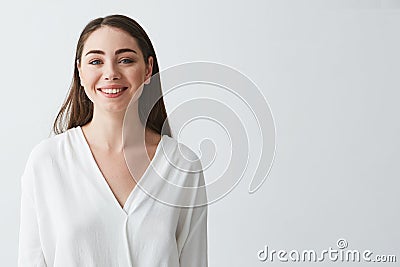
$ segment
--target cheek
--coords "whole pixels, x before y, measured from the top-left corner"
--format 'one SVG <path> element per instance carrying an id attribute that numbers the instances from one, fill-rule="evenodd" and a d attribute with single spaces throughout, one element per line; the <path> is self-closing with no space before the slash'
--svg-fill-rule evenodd
<path id="1" fill-rule="evenodd" d="M 131 83 L 139 85 L 143 83 L 145 80 L 145 70 L 144 66 L 138 66 L 132 69 L 128 69 L 125 71 L 124 72 L 124 76 L 129 79 Z"/>
<path id="2" fill-rule="evenodd" d="M 84 87 L 80 89 L 83 90 L 88 98 L 93 102 L 93 97 L 95 93 L 93 90 L 95 83 L 95 76 L 93 72 L 82 71 L 80 74 L 80 78 L 81 86 L 83 86 Z"/>
<path id="3" fill-rule="evenodd" d="M 89 90 L 85 87 L 81 89 L 84 90 L 86 95 L 89 99 L 92 103 L 93 101 L 93 97 L 91 96 L 95 93 L 93 91 Z"/>
<path id="4" fill-rule="evenodd" d="M 81 83 L 81 85 L 85 87 L 85 89 L 93 88 L 93 87 L 99 79 L 100 75 L 99 73 L 92 71 L 85 71 L 84 68 L 80 75 Z"/>

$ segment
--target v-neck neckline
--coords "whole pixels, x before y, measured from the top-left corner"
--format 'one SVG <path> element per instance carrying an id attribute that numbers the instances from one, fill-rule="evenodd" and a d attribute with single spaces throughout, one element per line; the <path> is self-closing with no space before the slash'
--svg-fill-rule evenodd
<path id="1" fill-rule="evenodd" d="M 148 174 L 150 168 L 151 168 L 159 153 L 160 147 L 165 135 L 161 135 L 161 139 L 157 145 L 155 153 L 141 177 L 136 183 L 125 201 L 124 205 L 121 206 L 112 190 L 100 169 L 96 161 L 89 144 L 82 130 L 81 126 L 77 126 L 78 131 L 82 142 L 83 142 L 85 147 L 87 151 L 88 157 L 90 158 L 91 164 L 97 173 L 97 177 L 101 179 L 111 195 L 115 203 L 118 207 L 125 215 L 129 216 L 129 209 L 131 200 L 138 189 L 139 184 L 143 183 L 142 181 Z M 124 157 L 126 162 L 125 154 Z"/>

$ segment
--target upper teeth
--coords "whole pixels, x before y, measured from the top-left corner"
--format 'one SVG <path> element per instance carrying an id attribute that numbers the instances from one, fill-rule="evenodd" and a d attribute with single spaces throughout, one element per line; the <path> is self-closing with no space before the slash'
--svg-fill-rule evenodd
<path id="1" fill-rule="evenodd" d="M 114 89 L 110 89 L 106 88 L 105 90 L 104 88 L 100 90 L 102 90 L 102 91 L 109 94 L 112 93 L 118 93 L 123 90 L 122 88 Z"/>

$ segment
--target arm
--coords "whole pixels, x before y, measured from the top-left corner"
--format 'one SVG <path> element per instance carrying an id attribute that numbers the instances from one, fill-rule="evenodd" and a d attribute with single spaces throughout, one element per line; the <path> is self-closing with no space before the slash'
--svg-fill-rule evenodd
<path id="1" fill-rule="evenodd" d="M 207 204 L 202 206 L 191 208 L 184 208 L 186 211 L 185 227 L 187 230 L 187 235 L 184 241 L 180 256 L 180 267 L 208 267 L 207 236 L 207 218 L 208 208 Z M 196 203 L 206 203 L 206 192 L 205 187 L 198 187 L 196 197 Z M 204 179 L 202 171 L 200 175 L 199 185 L 204 185 Z"/>
<path id="2" fill-rule="evenodd" d="M 36 212 L 36 208 L 34 194 L 33 171 L 31 167 L 30 161 L 29 159 L 24 173 L 21 179 L 21 199 L 20 222 L 19 240 L 18 259 L 18 267 L 31 266 L 39 267 L 46 266 L 41 246 L 39 232 L 38 222 Z"/>
<path id="3" fill-rule="evenodd" d="M 193 208 L 188 236 L 185 242 L 181 252 L 180 259 L 180 267 L 208 267 L 207 238 L 207 206 L 202 207 Z"/>

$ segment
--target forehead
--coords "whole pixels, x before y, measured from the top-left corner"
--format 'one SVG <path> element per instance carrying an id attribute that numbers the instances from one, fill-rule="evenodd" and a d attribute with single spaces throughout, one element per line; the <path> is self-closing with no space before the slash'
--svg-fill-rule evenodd
<path id="1" fill-rule="evenodd" d="M 83 51 L 83 56 L 87 51 L 94 50 L 102 50 L 107 54 L 108 52 L 113 53 L 117 50 L 123 48 L 130 48 L 134 50 L 139 53 L 141 53 L 140 49 L 135 38 L 134 38 L 126 32 L 118 28 L 106 26 L 103 26 L 91 33 L 84 44 Z"/>

